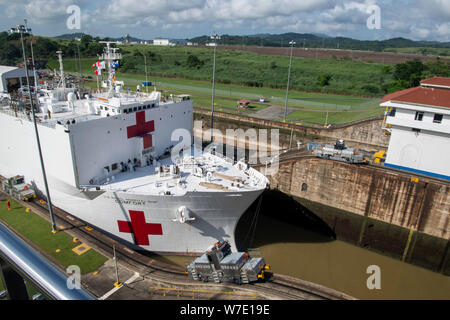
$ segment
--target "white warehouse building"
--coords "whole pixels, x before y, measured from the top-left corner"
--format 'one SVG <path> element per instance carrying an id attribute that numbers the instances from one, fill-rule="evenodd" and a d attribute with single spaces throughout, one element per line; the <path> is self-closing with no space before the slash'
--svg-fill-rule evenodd
<path id="1" fill-rule="evenodd" d="M 153 41 L 153 45 L 166 46 L 175 46 L 175 43 L 170 42 L 170 40 L 168 39 L 154 39 Z"/>
<path id="2" fill-rule="evenodd" d="M 420 86 L 404 90 L 387 95 L 382 100 L 379 106 L 386 107 L 386 117 L 383 125 L 385 130 L 389 131 L 391 135 L 385 163 L 386 166 L 409 171 L 443 179 L 450 180 L 450 78 L 436 77 L 422 80 Z"/>
<path id="3" fill-rule="evenodd" d="M 27 85 L 26 78 L 26 73 L 24 69 L 17 67 L 5 66 L 1 65 L 0 68 L 0 93 L 9 93 L 15 91 L 23 85 Z M 29 78 L 32 85 L 34 85 L 34 76 L 32 71 L 28 69 Z"/>

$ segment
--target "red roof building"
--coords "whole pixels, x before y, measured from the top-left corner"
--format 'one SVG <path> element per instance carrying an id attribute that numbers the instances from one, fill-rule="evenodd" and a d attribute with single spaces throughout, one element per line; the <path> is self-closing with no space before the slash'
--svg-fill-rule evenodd
<path id="1" fill-rule="evenodd" d="M 443 179 L 450 180 L 450 78 L 437 77 L 422 80 L 420 86 L 400 91 L 386 95 L 380 102 L 380 106 L 386 107 L 385 120 L 383 121 L 384 129 L 391 133 L 385 166 L 427 175 Z"/>
<path id="2" fill-rule="evenodd" d="M 436 77 L 425 79 L 420 82 L 421 86 L 426 86 L 439 87 L 446 88 L 450 89 L 450 78 L 440 77 L 434 76 Z"/>

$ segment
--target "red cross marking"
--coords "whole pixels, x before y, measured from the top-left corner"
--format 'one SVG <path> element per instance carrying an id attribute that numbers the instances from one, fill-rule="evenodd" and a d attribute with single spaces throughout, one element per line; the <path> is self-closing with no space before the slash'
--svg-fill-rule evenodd
<path id="1" fill-rule="evenodd" d="M 152 135 L 148 133 L 155 131 L 154 130 L 154 122 L 153 120 L 146 122 L 145 119 L 145 111 L 141 111 L 136 113 L 136 125 L 131 126 L 127 127 L 127 135 L 128 139 L 135 137 L 143 137 L 143 141 L 144 149 L 148 148 L 152 146 Z"/>
<path id="2" fill-rule="evenodd" d="M 129 210 L 131 222 L 118 220 L 119 232 L 130 233 L 134 235 L 136 245 L 149 245 L 149 235 L 163 235 L 162 228 L 162 224 L 151 223 L 147 223 L 145 220 L 144 211 L 139 211 Z"/>

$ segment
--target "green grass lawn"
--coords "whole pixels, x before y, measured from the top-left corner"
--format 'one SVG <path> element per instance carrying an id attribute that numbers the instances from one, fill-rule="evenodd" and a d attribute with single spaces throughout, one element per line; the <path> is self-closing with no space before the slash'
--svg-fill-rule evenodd
<path id="1" fill-rule="evenodd" d="M 62 266 L 67 267 L 70 265 L 77 265 L 81 268 L 82 275 L 96 270 L 107 261 L 107 258 L 92 249 L 79 256 L 71 250 L 80 244 L 80 242 L 74 243 L 71 236 L 64 232 L 60 231 L 55 234 L 51 234 L 51 224 L 46 220 L 31 212 L 26 213 L 24 207 L 12 199 L 10 199 L 12 210 L 8 211 L 6 205 L 6 201 L 0 201 L 0 219 L 7 223 L 10 227 L 33 243 L 58 261 Z M 55 251 L 60 248 L 60 252 Z"/>
<path id="2" fill-rule="evenodd" d="M 289 116 L 290 120 L 301 120 L 319 123 L 324 123 L 327 111 L 353 111 L 351 112 L 336 112 L 330 113 L 328 123 L 334 124 L 349 122 L 376 115 L 383 114 L 378 104 L 380 99 L 330 94 L 303 92 L 290 90 L 288 106 L 300 109 Z M 266 96 L 267 102 L 263 104 L 256 102 L 250 104 L 250 108 L 239 110 L 239 114 L 250 115 L 271 105 L 284 105 L 285 90 L 269 88 L 256 88 L 233 85 L 217 84 L 215 92 L 215 102 L 217 111 L 232 113 L 238 113 L 236 106 L 238 99 L 249 99 L 257 102 L 260 95 Z M 165 94 L 178 94 L 185 93 L 192 94 L 195 108 L 211 110 L 211 83 L 204 81 L 174 78 L 165 78 L 149 76 L 149 81 L 151 80 L 158 90 L 163 90 Z M 129 87 L 133 92 L 137 85 L 146 78 L 142 74 L 126 74 L 118 72 L 117 79 L 124 81 L 125 87 Z M 98 85 L 95 81 L 87 83 L 87 86 L 94 88 Z"/>
<path id="3" fill-rule="evenodd" d="M 429 55 L 440 56 L 450 56 L 450 48 L 443 48 L 423 47 L 411 47 L 407 48 L 385 48 L 384 51 L 387 52 L 401 53 L 410 54 Z"/>
<path id="4" fill-rule="evenodd" d="M 341 111 L 337 112 L 333 111 L 328 112 L 327 124 L 341 124 L 358 120 L 369 118 L 375 116 L 382 115 L 384 112 L 383 108 L 378 107 L 377 109 L 371 109 L 360 111 Z M 288 120 L 301 121 L 311 122 L 325 124 L 326 116 L 326 112 L 320 111 L 305 111 L 299 110 L 288 114 L 287 118 Z"/>
<path id="5" fill-rule="evenodd" d="M 294 90 L 323 93 L 332 93 L 356 95 L 377 96 L 382 94 L 381 86 L 385 83 L 392 81 L 392 75 L 383 73 L 381 64 L 357 61 L 349 59 L 317 59 L 294 57 L 292 62 L 291 79 L 291 88 Z M 145 71 L 144 59 L 142 53 L 146 53 L 148 74 L 152 76 L 152 81 L 159 81 L 154 77 L 167 78 L 183 78 L 191 81 L 200 80 L 210 82 L 212 78 L 212 64 L 213 58 L 212 49 L 176 46 L 172 47 L 137 45 L 119 46 L 123 56 L 119 73 L 139 74 L 143 75 Z M 216 56 L 216 83 L 231 84 L 237 87 L 242 86 L 256 90 L 258 95 L 262 88 L 285 89 L 289 64 L 289 56 L 276 56 L 236 50 L 218 50 Z M 77 61 L 71 57 L 64 57 L 64 69 L 68 71 L 79 71 Z M 92 65 L 98 58 L 82 59 L 82 71 L 93 75 Z M 328 85 L 321 85 L 317 78 L 323 75 L 331 75 L 331 79 Z M 47 67 L 59 69 L 57 59 L 50 59 Z M 196 56 L 200 64 L 194 65 L 189 65 L 189 56 Z"/>
<path id="6" fill-rule="evenodd" d="M 289 94 L 289 106 L 311 106 L 311 104 L 331 104 L 331 105 L 356 107 L 378 99 L 371 98 L 348 95 L 343 95 L 327 93 L 299 91 L 291 87 Z M 256 99 L 260 96 L 264 96 L 269 100 L 276 98 L 276 101 L 284 104 L 286 89 L 285 87 L 279 89 L 264 87 L 258 88 L 233 84 L 226 84 L 216 83 L 215 90 L 216 95 L 238 100 L 243 98 L 250 99 Z M 148 73 L 148 79 L 159 88 L 165 88 L 176 89 L 184 91 L 197 92 L 207 94 L 211 94 L 212 81 L 204 80 L 198 80 L 182 78 L 176 78 L 162 77 Z M 137 84 L 145 80 L 145 74 L 141 73 L 129 73 L 121 71 L 120 67 L 116 73 L 116 78 L 125 82 L 127 86 L 134 90 Z M 90 67 L 97 59 L 83 59 L 82 62 L 84 75 L 92 76 L 96 87 L 95 77 L 93 71 Z M 65 70 L 76 73 L 78 72 L 75 60 L 68 59 L 64 61 Z"/>

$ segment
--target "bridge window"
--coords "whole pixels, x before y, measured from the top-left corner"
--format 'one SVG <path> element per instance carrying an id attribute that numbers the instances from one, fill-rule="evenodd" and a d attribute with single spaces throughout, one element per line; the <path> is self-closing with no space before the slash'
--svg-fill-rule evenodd
<path id="1" fill-rule="evenodd" d="M 441 123 L 443 118 L 443 115 L 441 114 L 434 114 L 433 124 L 434 123 Z"/>
<path id="2" fill-rule="evenodd" d="M 417 111 L 415 115 L 415 120 L 420 121 L 424 120 L 423 119 L 424 112 L 421 112 Z"/>

